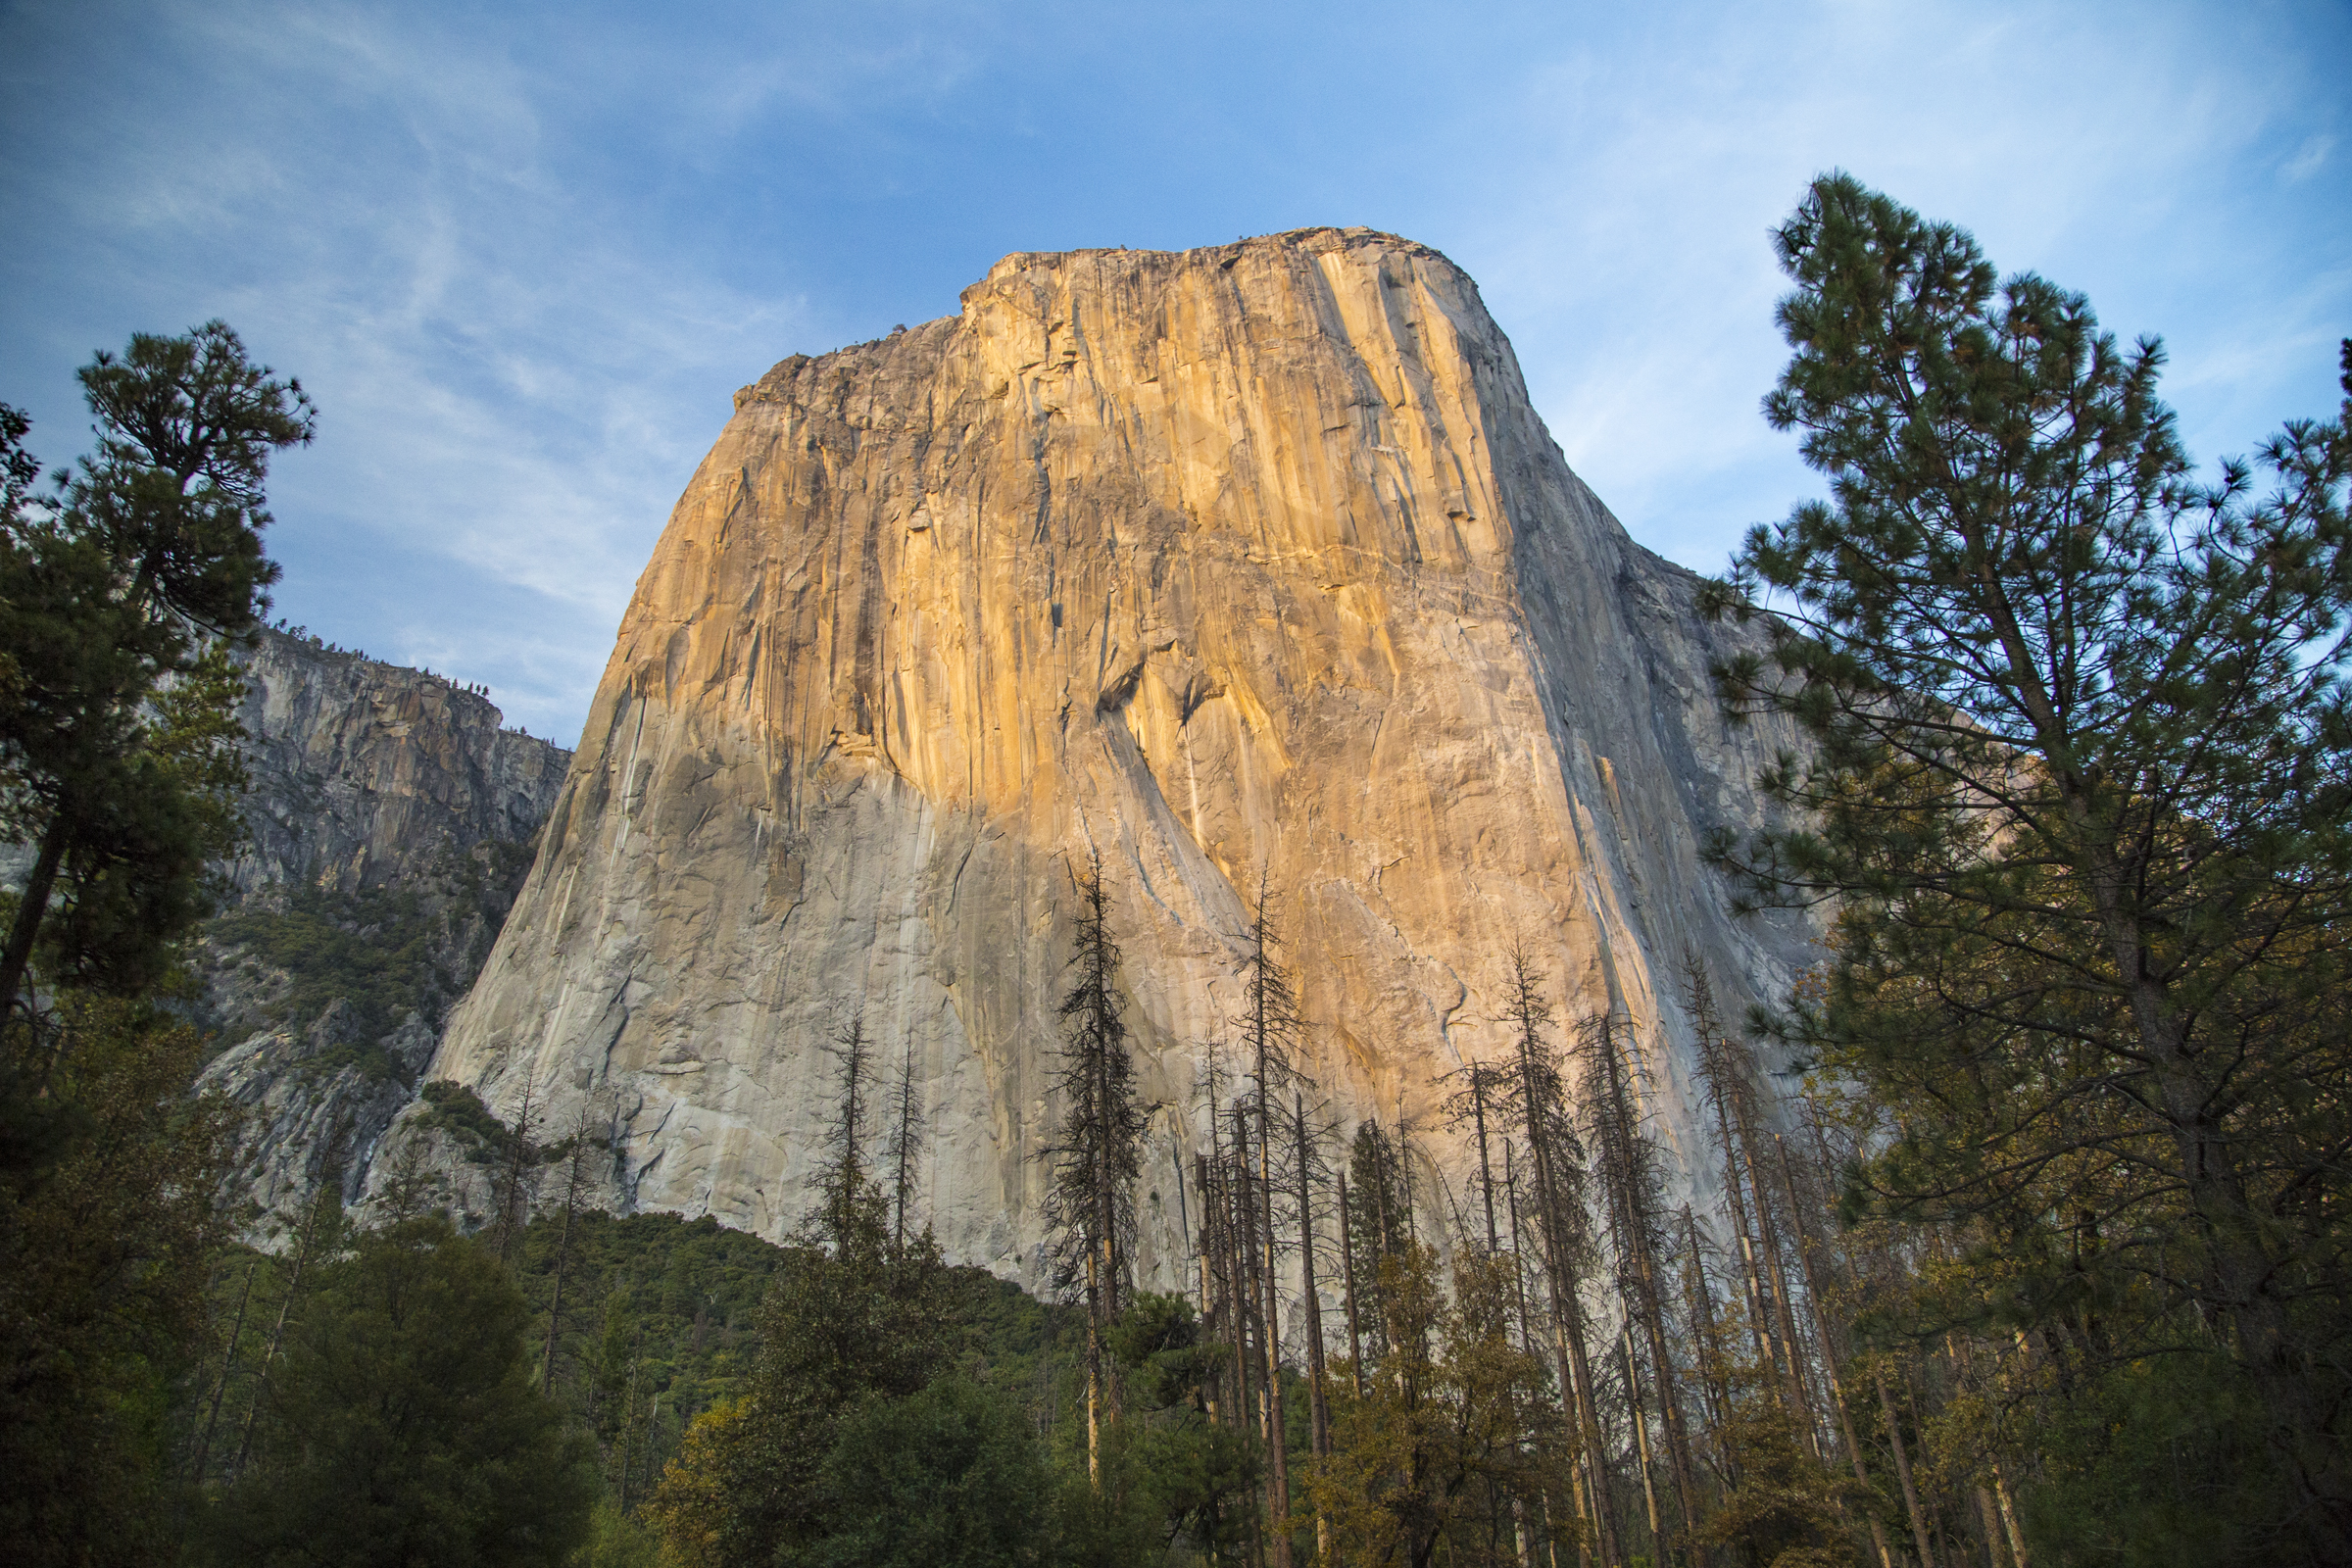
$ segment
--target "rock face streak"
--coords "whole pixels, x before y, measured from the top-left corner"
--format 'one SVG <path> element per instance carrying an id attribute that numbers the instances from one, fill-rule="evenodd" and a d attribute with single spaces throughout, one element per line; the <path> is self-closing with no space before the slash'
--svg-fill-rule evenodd
<path id="1" fill-rule="evenodd" d="M 1200 251 L 1013 254 L 963 294 L 961 315 L 773 370 L 750 388 L 683 496 L 636 592 L 527 885 L 434 1064 L 511 1111 L 527 1080 L 616 1119 L 608 1202 L 704 1213 L 773 1236 L 799 1220 L 836 1068 L 823 1045 L 853 1008 L 893 1066 L 909 1050 L 929 1114 L 928 1213 L 951 1256 L 1036 1280 L 1055 1001 L 1064 983 L 1072 861 L 1102 853 L 1152 1122 L 1139 1209 L 1146 1275 L 1179 1279 L 1194 1219 L 1178 1169 L 1205 1142 L 1204 1064 L 1242 1008 L 1238 964 L 1262 870 L 1309 1021 L 1300 1057 L 1331 1122 L 1413 1117 L 1429 1159 L 1458 1172 L 1459 1145 L 1435 1122 L 1439 1075 L 1504 1048 L 1493 1014 L 1511 939 L 1527 941 L 1566 1016 L 1621 1006 L 1651 1047 L 1657 1125 L 1670 1140 L 1695 1138 L 1676 977 L 1688 946 L 1733 1003 L 1787 979 L 1799 932 L 1733 921 L 1695 851 L 1708 828 L 1757 819 L 1747 780 L 1781 737 L 1725 728 L 1704 672 L 1732 636 L 1693 613 L 1697 579 L 1638 548 L 1569 468 L 1530 406 L 1512 351 L 1464 273 L 1428 248 L 1367 230 L 1313 229 Z"/>

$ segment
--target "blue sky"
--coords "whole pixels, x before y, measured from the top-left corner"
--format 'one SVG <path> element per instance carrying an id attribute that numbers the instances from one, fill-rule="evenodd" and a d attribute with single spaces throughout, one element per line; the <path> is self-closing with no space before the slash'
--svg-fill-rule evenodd
<path id="1" fill-rule="evenodd" d="M 2333 412 L 2335 344 L 2352 323 L 2352 5 L 2333 3 L 1943 4 L 0 4 L 0 396 L 34 415 L 33 451 L 62 463 L 87 439 L 71 372 L 96 348 L 220 315 L 320 404 L 318 443 L 282 459 L 273 478 L 279 612 L 333 640 L 488 685 L 514 724 L 571 740 L 636 576 L 675 496 L 729 413 L 731 392 L 776 362 L 955 311 L 957 291 L 1004 252 L 1099 245 L 1177 248 L 1313 223 L 1368 223 L 1437 245 L 1477 277 L 1568 458 L 1644 544 L 1714 571 L 1744 530 L 1812 491 L 1811 477 L 1755 412 L 1781 362 L 1767 233 L 1818 170 L 1842 166 L 1927 214 L 1969 225 L 2003 270 L 2034 269 L 2087 293 L 2110 328 L 2165 336 L 2184 437 L 2200 459 L 2247 450 L 2283 418 Z"/>

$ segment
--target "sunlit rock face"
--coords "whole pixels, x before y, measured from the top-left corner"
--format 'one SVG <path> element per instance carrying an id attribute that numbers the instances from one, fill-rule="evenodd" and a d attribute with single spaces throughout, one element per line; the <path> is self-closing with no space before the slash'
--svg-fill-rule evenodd
<path id="1" fill-rule="evenodd" d="M 1243 937 L 1263 876 L 1308 1020 L 1298 1054 L 1328 1122 L 1410 1117 L 1433 1163 L 1459 1172 L 1461 1142 L 1439 1123 L 1440 1076 L 1504 1047 L 1494 1014 L 1513 938 L 1537 956 L 1565 1017 L 1621 1006 L 1652 1049 L 1659 1133 L 1697 1149 L 1678 977 L 1686 949 L 1700 956 L 1733 1004 L 1783 983 L 1802 952 L 1796 928 L 1736 921 L 1697 850 L 1710 828 L 1759 819 L 1748 779 L 1783 737 L 1723 722 L 1706 672 L 1736 635 L 1693 612 L 1698 579 L 1639 548 L 1571 470 L 1531 407 L 1512 350 L 1464 273 L 1429 248 L 1364 229 L 1311 229 L 1196 251 L 1013 254 L 963 294 L 961 314 L 818 358 L 792 357 L 748 389 L 683 496 L 638 586 L 529 880 L 433 1065 L 511 1113 L 528 1082 L 561 1126 L 584 1103 L 617 1130 L 606 1202 L 701 1214 L 775 1236 L 801 1219 L 836 1070 L 826 1040 L 855 1011 L 892 1064 L 909 1051 L 929 1128 L 921 1200 L 950 1255 L 1035 1281 L 1074 863 L 1102 855 L 1152 1125 L 1139 1206 L 1145 1275 L 1175 1281 L 1198 1211 L 1178 1173 L 1206 1142 L 1205 1065 L 1241 1011 Z"/>

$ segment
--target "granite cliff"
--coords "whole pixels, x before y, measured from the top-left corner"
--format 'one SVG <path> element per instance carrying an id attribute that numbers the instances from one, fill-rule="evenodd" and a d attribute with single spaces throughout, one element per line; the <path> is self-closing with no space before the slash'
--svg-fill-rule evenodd
<path id="1" fill-rule="evenodd" d="M 817 358 L 792 357 L 750 387 L 686 490 L 638 585 L 531 871 L 478 982 L 452 1018 L 432 1067 L 510 1115 L 527 1087 L 561 1124 L 586 1105 L 612 1129 L 605 1203 L 705 1214 L 774 1237 L 799 1220 L 834 1069 L 824 1042 L 855 1011 L 892 1059 L 909 1050 L 929 1119 L 926 1209 L 951 1256 L 1036 1281 L 1055 1003 L 1068 952 L 1069 866 L 1102 854 L 1152 1124 L 1140 1208 L 1146 1273 L 1175 1279 L 1190 1230 L 1180 1170 L 1204 1140 L 1203 1065 L 1239 1009 L 1244 932 L 1263 874 L 1308 1020 L 1300 1056 L 1331 1120 L 1413 1118 L 1440 1169 L 1460 1157 L 1434 1115 L 1439 1076 L 1503 1046 L 1494 1015 L 1512 940 L 1528 943 L 1566 1014 L 1625 1008 L 1650 1050 L 1652 1111 L 1669 1141 L 1696 1138 L 1677 971 L 1691 951 L 1735 1001 L 1783 986 L 1803 952 L 1795 925 L 1735 921 L 1696 850 L 1710 828 L 1759 819 L 1749 778 L 1784 736 L 1724 725 L 1705 671 L 1738 635 L 1696 613 L 1697 578 L 1639 548 L 1569 467 L 1531 407 L 1512 350 L 1464 273 L 1429 248 L 1361 229 L 1310 229 L 1196 251 L 1012 254 L 963 293 L 960 314 Z"/>
<path id="2" fill-rule="evenodd" d="M 388 664 L 275 629 L 239 657 L 248 690 L 241 712 L 252 789 L 245 801 L 247 844 L 223 871 L 230 895 L 196 946 L 203 1022 L 228 1044 L 200 1077 L 199 1091 L 221 1091 L 248 1112 L 236 1190 L 268 1214 L 286 1212 L 332 1170 L 356 1196 L 377 1138 L 415 1095 L 449 1012 L 473 980 L 529 863 L 529 842 L 561 787 L 570 753 L 501 727 L 499 710 L 479 694 L 432 673 Z"/>

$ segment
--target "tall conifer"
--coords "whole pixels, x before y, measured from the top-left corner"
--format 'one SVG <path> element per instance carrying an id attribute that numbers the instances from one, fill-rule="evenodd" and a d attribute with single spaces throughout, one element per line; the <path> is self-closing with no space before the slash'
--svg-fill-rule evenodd
<path id="1" fill-rule="evenodd" d="M 1101 1478 L 1101 1426 L 1116 1419 L 1115 1365 L 1103 1354 L 1104 1338 L 1121 1311 L 1134 1227 L 1133 1189 L 1138 1176 L 1146 1116 L 1136 1093 L 1134 1066 L 1119 984 L 1119 949 L 1110 934 L 1099 853 L 1091 854 L 1085 870 L 1072 872 L 1078 902 L 1069 986 L 1057 1009 L 1064 1035 L 1052 1084 L 1064 1106 L 1057 1136 L 1048 1152 L 1054 1168 L 1046 1217 L 1056 1238 L 1055 1283 L 1063 1290 L 1082 1286 L 1087 1313 L 1087 1406 L 1090 1477 Z"/>

